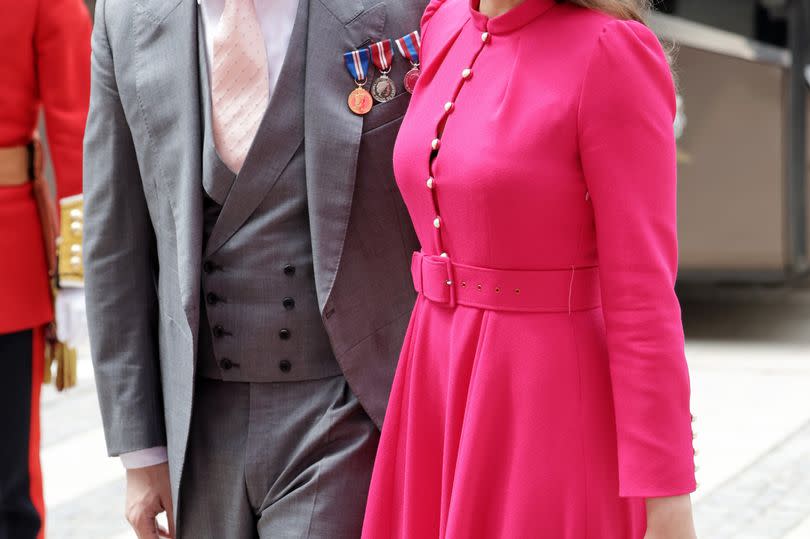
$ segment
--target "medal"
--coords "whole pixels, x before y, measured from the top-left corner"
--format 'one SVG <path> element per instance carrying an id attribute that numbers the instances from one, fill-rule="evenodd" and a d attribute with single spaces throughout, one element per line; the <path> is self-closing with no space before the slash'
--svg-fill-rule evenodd
<path id="1" fill-rule="evenodd" d="M 405 75 L 404 81 L 404 85 L 407 91 L 412 95 L 415 87 L 415 86 L 420 74 L 418 66 L 409 70 Z"/>
<path id="2" fill-rule="evenodd" d="M 371 94 L 376 101 L 382 103 L 392 100 L 396 95 L 396 88 L 391 78 L 385 75 L 382 75 L 372 83 L 371 90 Z"/>
<path id="3" fill-rule="evenodd" d="M 348 99 L 348 105 L 351 111 L 358 115 L 365 115 L 370 111 L 373 105 L 373 100 L 371 95 L 364 87 L 369 64 L 369 48 L 365 48 L 344 53 L 344 62 L 347 69 L 354 79 L 357 88 L 350 93 Z"/>
<path id="4" fill-rule="evenodd" d="M 373 44 L 369 47 L 372 61 L 379 71 L 380 75 L 372 84 L 371 89 L 371 93 L 375 100 L 381 103 L 389 101 L 396 96 L 396 88 L 392 80 L 388 75 L 391 69 L 391 65 L 393 58 L 393 45 L 391 39 L 387 39 Z"/>
<path id="5" fill-rule="evenodd" d="M 418 30 L 411 33 L 396 40 L 397 47 L 402 56 L 410 61 L 412 68 L 406 73 L 404 81 L 404 86 L 409 93 L 413 93 L 415 86 L 420 74 L 419 65 L 421 42 L 420 36 Z"/>
<path id="6" fill-rule="evenodd" d="M 372 96 L 366 89 L 361 86 L 359 86 L 349 94 L 348 100 L 348 104 L 351 111 L 358 115 L 365 115 L 372 109 L 373 103 Z"/>

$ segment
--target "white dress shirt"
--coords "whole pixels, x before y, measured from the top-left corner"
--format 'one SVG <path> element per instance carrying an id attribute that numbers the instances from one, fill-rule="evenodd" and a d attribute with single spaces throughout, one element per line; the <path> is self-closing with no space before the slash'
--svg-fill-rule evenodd
<path id="1" fill-rule="evenodd" d="M 265 43 L 268 62 L 269 93 L 271 97 L 276 86 L 287 52 L 297 13 L 299 0 L 253 0 Z M 201 17 L 206 46 L 206 55 L 210 66 L 213 55 L 213 43 L 217 26 L 224 8 L 225 0 L 197 0 L 201 10 Z M 163 463 L 168 460 L 166 447 L 153 447 L 122 454 L 121 461 L 126 468 L 139 468 Z"/>

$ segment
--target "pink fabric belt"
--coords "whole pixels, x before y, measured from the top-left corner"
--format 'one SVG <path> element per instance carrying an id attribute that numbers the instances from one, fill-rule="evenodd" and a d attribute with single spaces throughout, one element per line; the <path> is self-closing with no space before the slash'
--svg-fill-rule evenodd
<path id="1" fill-rule="evenodd" d="M 491 310 L 533 312 L 567 312 L 593 309 L 601 305 L 598 267 L 583 267 L 554 270 L 505 270 L 477 267 L 454 263 L 448 258 L 415 252 L 412 259 L 411 271 L 416 291 L 420 293 L 433 302 L 453 307 L 457 304 Z"/>

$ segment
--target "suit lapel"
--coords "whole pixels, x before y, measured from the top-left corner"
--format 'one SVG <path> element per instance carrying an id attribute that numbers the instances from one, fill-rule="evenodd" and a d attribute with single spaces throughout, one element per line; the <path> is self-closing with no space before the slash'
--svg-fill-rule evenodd
<path id="1" fill-rule="evenodd" d="M 361 0 L 311 0 L 307 49 L 305 96 L 305 145 L 308 200 L 316 283 L 320 309 L 324 308 L 335 279 L 343 249 L 352 203 L 359 148 L 364 120 L 350 111 L 346 99 L 354 84 L 343 63 L 343 53 L 383 38 L 385 19 L 385 5 L 381 3 L 364 10 Z"/>
<path id="2" fill-rule="evenodd" d="M 184 309 L 193 335 L 197 332 L 199 309 L 199 298 L 202 234 L 201 139 L 197 24 L 198 20 L 197 5 L 194 0 L 137 0 L 136 5 L 137 19 L 134 26 L 136 45 L 135 51 L 136 83 L 141 113 L 149 135 L 150 153 L 145 159 L 147 166 L 154 167 L 153 176 L 158 178 L 158 192 L 168 197 L 174 223 L 179 281 Z"/>

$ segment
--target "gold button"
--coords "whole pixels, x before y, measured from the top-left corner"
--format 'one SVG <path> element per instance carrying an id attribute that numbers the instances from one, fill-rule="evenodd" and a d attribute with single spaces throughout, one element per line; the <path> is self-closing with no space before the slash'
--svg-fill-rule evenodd
<path id="1" fill-rule="evenodd" d="M 444 106 L 444 108 L 446 112 L 450 112 L 453 108 L 454 106 L 453 102 L 448 101 Z"/>
<path id="2" fill-rule="evenodd" d="M 446 283 L 447 286 L 451 286 L 452 285 L 452 281 L 451 280 L 447 280 Z"/>
<path id="3" fill-rule="evenodd" d="M 83 227 L 81 222 L 77 221 L 75 221 L 70 224 L 70 228 L 74 233 L 78 233 L 81 232 Z"/>
<path id="4" fill-rule="evenodd" d="M 426 185 L 428 189 L 433 189 L 434 185 L 434 179 L 433 177 L 429 177 L 426 182 Z"/>
<path id="5" fill-rule="evenodd" d="M 81 253 L 82 249 L 81 245 L 77 244 L 74 244 L 70 246 L 70 250 L 72 254 L 76 254 L 77 255 Z"/>
<path id="6" fill-rule="evenodd" d="M 486 43 L 489 41 L 490 35 L 488 32 L 483 32 L 481 36 L 482 41 L 485 43 Z"/>
<path id="7" fill-rule="evenodd" d="M 433 224 L 436 229 L 439 229 L 441 225 L 441 222 L 440 217 L 439 218 L 438 216 L 434 219 Z"/>
<path id="8" fill-rule="evenodd" d="M 448 258 L 448 254 L 446 252 L 442 252 L 439 257 Z"/>
<path id="9" fill-rule="evenodd" d="M 462 78 L 467 79 L 471 76 L 472 72 L 470 68 L 465 68 L 462 72 Z"/>
<path id="10" fill-rule="evenodd" d="M 83 215 L 82 211 L 78 209 L 74 209 L 70 210 L 69 215 L 72 219 L 80 219 L 84 216 Z"/>
<path id="11" fill-rule="evenodd" d="M 77 256 L 74 256 L 70 258 L 70 264 L 75 267 L 80 266 L 81 264 L 81 258 Z"/>
<path id="12" fill-rule="evenodd" d="M 436 138 L 431 142 L 431 146 L 433 150 L 438 150 L 440 147 L 441 143 L 440 139 Z"/>

